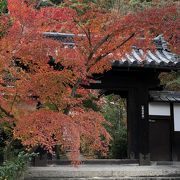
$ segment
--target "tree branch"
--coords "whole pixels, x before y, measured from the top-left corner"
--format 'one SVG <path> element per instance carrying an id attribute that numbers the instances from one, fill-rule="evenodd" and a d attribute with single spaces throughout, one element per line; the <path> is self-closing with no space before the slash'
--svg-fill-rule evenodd
<path id="1" fill-rule="evenodd" d="M 77 24 L 82 30 L 85 34 L 88 40 L 90 48 L 92 47 L 91 38 L 91 33 L 89 27 L 86 32 L 86 29 L 82 27 L 82 24 L 81 26 L 75 18 L 74 21 L 76 24 L 77 22 Z"/>
<path id="2" fill-rule="evenodd" d="M 135 33 L 132 33 L 130 36 L 121 43 L 115 47 L 104 54 L 101 55 L 97 57 L 94 63 L 92 64 L 90 64 L 92 65 L 88 67 L 87 70 L 88 72 L 92 66 L 93 66 L 102 59 L 104 58 L 109 54 L 113 52 L 119 48 L 121 47 L 133 37 L 134 37 Z"/>
<path id="3" fill-rule="evenodd" d="M 0 106 L 0 110 L 7 116 L 13 118 L 14 118 L 14 117 L 11 113 L 6 111 L 2 106 Z"/>
<path id="4" fill-rule="evenodd" d="M 76 93 L 76 91 L 82 81 L 82 80 L 83 79 L 79 78 L 73 87 L 71 93 L 71 97 L 75 97 Z"/>
<path id="5" fill-rule="evenodd" d="M 10 113 L 12 111 L 13 107 L 14 104 L 17 96 L 17 91 L 14 97 L 11 105 L 11 108 Z"/>
<path id="6" fill-rule="evenodd" d="M 80 78 L 78 79 L 77 80 L 75 84 L 72 89 L 71 93 L 71 97 L 74 98 L 76 94 L 76 91 L 82 81 L 82 79 Z M 71 108 L 69 104 L 65 109 L 64 112 L 64 114 L 68 115 L 70 111 L 70 107 Z"/>
<path id="7" fill-rule="evenodd" d="M 49 96 L 47 97 L 55 107 L 58 112 L 59 112 L 59 109 L 57 104 L 53 102 L 51 98 Z"/>
<path id="8" fill-rule="evenodd" d="M 95 46 L 88 57 L 88 61 L 93 57 L 94 53 L 96 53 L 97 50 L 109 39 L 113 36 L 113 32 L 112 34 L 109 34 L 102 38 Z"/>

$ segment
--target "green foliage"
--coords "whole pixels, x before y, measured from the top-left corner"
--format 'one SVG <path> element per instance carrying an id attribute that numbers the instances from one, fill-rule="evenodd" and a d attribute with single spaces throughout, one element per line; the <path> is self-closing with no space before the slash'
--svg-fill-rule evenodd
<path id="1" fill-rule="evenodd" d="M 81 0 L 83 1 L 75 0 L 69 0 L 68 3 L 62 3 L 61 6 L 64 7 L 62 6 L 67 6 L 73 9 L 77 12 L 79 16 L 83 15 L 86 11 L 92 8 L 91 5 L 98 5 L 97 2 L 97 0 Z"/>
<path id="2" fill-rule="evenodd" d="M 105 1 L 101 0 L 98 0 L 98 2 L 102 8 L 105 8 L 107 10 L 112 10 L 117 11 L 123 14 L 125 14 L 131 11 L 135 11 L 146 8 L 152 5 L 151 1 L 145 0 L 126 0 L 128 1 L 120 0 L 109 0 Z"/>
<path id="3" fill-rule="evenodd" d="M 84 100 L 83 105 L 84 107 L 88 109 L 93 109 L 91 110 L 98 112 L 96 111 L 100 111 L 100 108 L 95 101 L 95 100 L 92 96 L 91 98 Z"/>
<path id="4" fill-rule="evenodd" d="M 119 158 L 117 159 L 122 159 L 127 158 L 127 128 L 124 126 L 120 126 L 122 127 L 118 129 L 120 130 L 116 130 L 113 135 L 114 137 L 113 141 L 111 143 L 110 149 L 109 158 L 115 159 Z"/>
<path id="5" fill-rule="evenodd" d="M 106 127 L 106 128 L 110 134 L 113 139 L 111 142 L 109 154 L 109 158 L 117 159 L 127 158 L 127 138 L 126 115 L 126 103 L 124 99 L 122 99 L 118 96 L 111 94 L 113 95 L 110 95 L 105 98 L 106 102 L 106 105 L 103 107 L 102 112 L 106 120 L 110 122 L 112 124 L 111 128 L 110 126 Z"/>
<path id="6" fill-rule="evenodd" d="M 25 171 L 27 167 L 27 164 L 30 160 L 31 162 L 32 157 L 36 156 L 38 155 L 34 153 L 28 154 L 30 153 L 20 152 L 17 157 L 17 159 L 16 157 L 13 161 L 9 161 L 3 162 L 5 163 L 1 166 L 0 167 L 0 180 L 19 180 L 20 178 L 20 176 L 22 176 L 24 171 Z"/>
<path id="7" fill-rule="evenodd" d="M 13 122 L 3 121 L 0 124 L 0 163 L 7 160 L 13 159 L 19 152 L 23 150 L 23 147 L 20 141 L 16 139 L 13 138 L 13 132 L 14 124 Z M 0 118 L 1 118 L 5 117 L 5 113 L 4 115 L 2 111 L 0 114 Z"/>
<path id="8" fill-rule="evenodd" d="M 63 2 L 63 0 L 50 0 L 52 3 L 57 5 Z"/>
<path id="9" fill-rule="evenodd" d="M 0 124 L 0 162 L 4 162 L 3 161 L 5 157 L 6 152 L 4 151 L 8 151 L 7 150 L 12 139 L 12 128 L 10 123 L 6 121 L 2 122 Z M 5 114 L 4 113 L 0 111 L 0 118 L 6 117 L 5 116 Z"/>
<path id="10" fill-rule="evenodd" d="M 5 13 L 7 10 L 7 1 L 5 0 L 0 0 L 0 14 Z"/>
<path id="11" fill-rule="evenodd" d="M 167 90 L 179 91 L 180 89 L 180 71 L 174 72 L 174 71 L 170 73 L 161 73 L 160 76 L 161 83 L 165 88 Z"/>
<path id="12" fill-rule="evenodd" d="M 108 1 L 101 0 L 97 0 L 98 5 L 102 8 L 104 8 L 104 9 L 118 12 L 122 14 L 126 14 L 130 12 L 135 12 L 139 11 L 152 7 L 163 6 L 169 4 L 176 3 L 177 0 L 167 0 L 169 1 L 161 0 L 156 1 L 150 0 L 117 0 L 106 0 Z"/>

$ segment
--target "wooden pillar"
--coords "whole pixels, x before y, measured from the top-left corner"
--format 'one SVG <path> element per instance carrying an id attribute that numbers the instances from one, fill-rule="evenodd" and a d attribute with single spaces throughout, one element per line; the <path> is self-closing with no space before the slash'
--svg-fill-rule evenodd
<path id="1" fill-rule="evenodd" d="M 139 157 L 139 130 L 138 132 L 139 127 L 138 120 L 137 121 L 138 115 L 136 106 L 136 102 L 135 98 L 136 94 L 136 90 L 137 89 L 133 88 L 128 91 L 127 108 L 127 122 L 128 140 L 128 157 L 131 159 L 138 159 Z"/>
<path id="2" fill-rule="evenodd" d="M 128 148 L 129 146 L 128 153 L 130 158 L 139 158 L 139 161 L 140 165 L 148 165 L 150 164 L 149 143 L 149 134 L 148 105 L 148 88 L 144 87 L 139 86 L 141 87 L 132 88 L 129 90 L 128 99 Z"/>
<path id="3" fill-rule="evenodd" d="M 138 95 L 137 99 L 139 96 L 138 106 L 140 110 L 139 119 L 139 141 L 139 164 L 142 165 L 150 165 L 150 160 L 149 143 L 149 124 L 148 101 L 148 89 L 145 87 L 141 87 L 138 91 Z"/>

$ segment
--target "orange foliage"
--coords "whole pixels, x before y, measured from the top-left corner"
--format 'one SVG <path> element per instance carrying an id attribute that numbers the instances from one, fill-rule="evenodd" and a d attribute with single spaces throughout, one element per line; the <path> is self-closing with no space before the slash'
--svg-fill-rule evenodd
<path id="1" fill-rule="evenodd" d="M 110 69 L 112 59 L 119 59 L 126 52 L 130 51 L 131 46 L 135 44 L 143 48 L 148 48 L 152 47 L 152 38 L 161 33 L 163 33 L 165 37 L 177 52 L 179 43 L 177 39 L 179 35 L 178 26 L 179 15 L 176 7 L 169 7 L 162 9 L 152 9 L 136 14 L 129 14 L 125 17 L 107 12 L 104 12 L 91 5 L 89 9 L 81 16 L 73 9 L 66 7 L 59 8 L 55 7 L 45 7 L 38 10 L 34 8 L 33 4 L 28 4 L 23 0 L 8 0 L 8 6 L 9 14 L 5 16 L 0 16 L 0 32 L 5 32 L 0 39 L 0 104 L 1 110 L 6 111 L 6 115 L 15 119 L 14 137 L 20 139 L 25 146 L 32 147 L 40 145 L 52 152 L 54 145 L 60 144 L 64 150 L 69 150 L 71 159 L 75 161 L 77 159 L 80 147 L 80 137 L 87 138 L 91 148 L 102 152 L 103 154 L 107 153 L 110 136 L 102 125 L 107 123 L 101 115 L 83 107 L 83 101 L 89 97 L 90 91 L 80 86 L 84 83 L 88 84 L 90 76 L 94 73 L 101 73 Z M 62 43 L 43 36 L 45 31 L 52 31 L 70 33 L 74 34 L 75 47 L 66 49 Z M 54 58 L 56 64 L 61 64 L 62 68 L 58 70 L 49 65 L 50 56 Z M 43 103 L 43 108 L 38 110 L 33 106 L 39 102 Z M 32 106 L 34 108 L 27 108 L 27 105 Z"/>

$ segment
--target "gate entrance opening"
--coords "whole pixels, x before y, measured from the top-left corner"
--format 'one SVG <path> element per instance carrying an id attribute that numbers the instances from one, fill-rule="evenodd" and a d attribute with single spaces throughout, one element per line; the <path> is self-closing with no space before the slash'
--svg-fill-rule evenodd
<path id="1" fill-rule="evenodd" d="M 104 102 L 101 112 L 104 117 L 111 125 L 106 127 L 107 131 L 108 131 L 112 138 L 111 142 L 110 143 L 108 157 L 110 159 L 126 159 L 128 158 L 127 153 L 128 155 L 127 149 L 128 151 L 127 144 L 128 141 L 127 136 L 127 106 L 126 99 L 114 94 L 109 94 L 111 95 L 108 95 L 101 97 Z"/>

